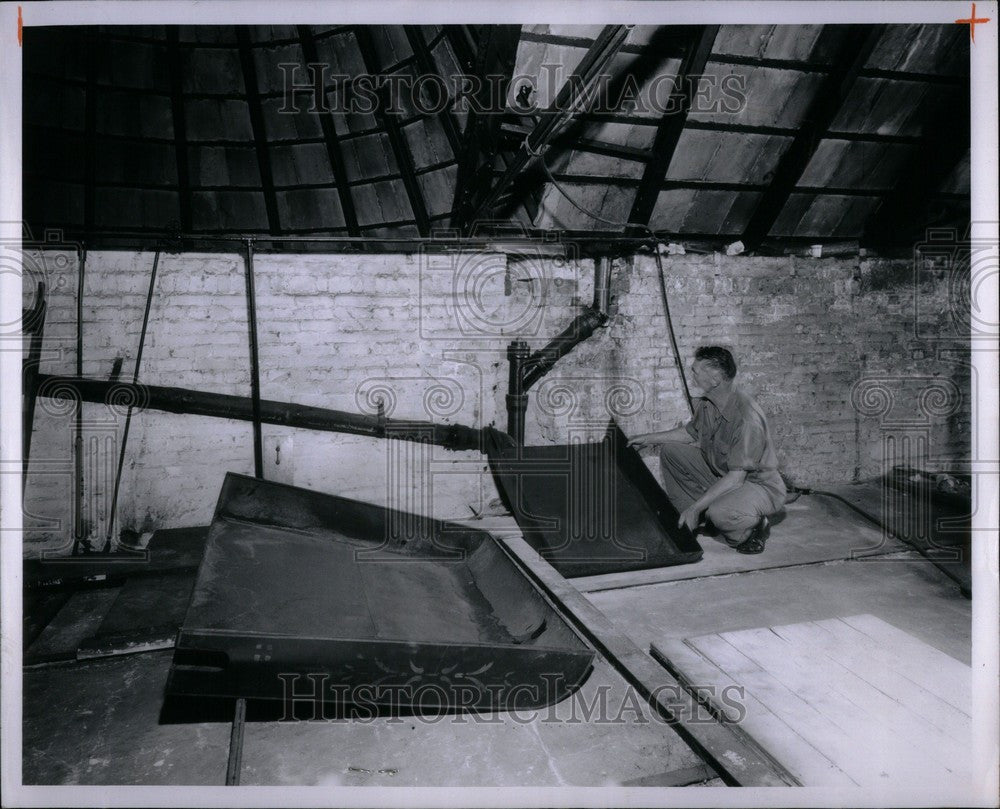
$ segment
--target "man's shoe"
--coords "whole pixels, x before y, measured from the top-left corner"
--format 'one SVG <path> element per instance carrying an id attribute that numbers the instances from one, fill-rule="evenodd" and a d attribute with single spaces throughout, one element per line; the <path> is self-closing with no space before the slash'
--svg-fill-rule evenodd
<path id="1" fill-rule="evenodd" d="M 736 547 L 737 551 L 744 554 L 758 554 L 763 552 L 770 530 L 770 524 L 767 516 L 763 516 L 751 532 L 750 536 Z"/>

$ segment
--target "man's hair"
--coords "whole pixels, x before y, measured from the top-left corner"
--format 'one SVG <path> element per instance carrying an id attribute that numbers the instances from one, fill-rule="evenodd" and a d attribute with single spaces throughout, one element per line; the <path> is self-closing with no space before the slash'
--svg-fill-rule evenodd
<path id="1" fill-rule="evenodd" d="M 715 368 L 719 370 L 730 380 L 734 378 L 738 369 L 732 355 L 727 349 L 716 346 L 704 346 L 698 348 L 695 353 L 695 359 Z"/>

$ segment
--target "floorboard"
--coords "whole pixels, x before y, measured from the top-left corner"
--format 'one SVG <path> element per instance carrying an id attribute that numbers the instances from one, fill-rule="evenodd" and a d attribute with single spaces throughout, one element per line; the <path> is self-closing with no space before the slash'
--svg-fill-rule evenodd
<path id="1" fill-rule="evenodd" d="M 735 683 L 747 688 L 743 729 L 808 786 L 842 785 L 844 776 L 864 787 L 962 788 L 970 780 L 970 667 L 874 616 L 862 615 L 782 626 L 744 629 L 654 644 L 655 655 L 690 681 L 712 684 L 717 690 Z M 719 695 L 709 692 L 712 704 L 720 704 Z"/>

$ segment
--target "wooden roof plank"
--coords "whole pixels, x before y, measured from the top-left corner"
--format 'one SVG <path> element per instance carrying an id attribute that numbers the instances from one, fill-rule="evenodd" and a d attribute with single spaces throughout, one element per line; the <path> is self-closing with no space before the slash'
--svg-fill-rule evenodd
<path id="1" fill-rule="evenodd" d="M 258 95 L 258 84 L 249 35 L 246 27 L 240 26 L 237 30 L 237 43 L 247 95 L 247 101 L 254 144 L 261 176 L 262 189 L 268 224 L 268 232 L 272 235 L 281 234 L 281 228 L 265 129 L 261 101 Z"/>
<path id="2" fill-rule="evenodd" d="M 840 110 L 857 77 L 882 35 L 883 26 L 852 26 L 841 47 L 840 57 L 831 71 L 824 79 L 807 111 L 803 124 L 779 162 L 770 186 L 763 195 L 743 234 L 742 242 L 747 250 L 755 250 L 771 230 L 813 154 L 818 143 Z M 828 26 L 820 37 L 841 36 L 841 32 L 833 33 Z"/>
<path id="3" fill-rule="evenodd" d="M 387 134 L 398 166 L 402 174 L 402 180 L 418 232 L 423 236 L 430 235 L 430 222 L 420 186 L 416 179 L 413 158 L 402 134 L 397 117 L 384 106 L 386 94 L 380 93 L 380 99 L 376 106 L 375 117 L 383 126 Z M 369 74 L 375 75 L 381 72 L 375 60 L 376 49 L 369 26 L 361 25 L 354 29 L 362 59 Z"/>
<path id="4" fill-rule="evenodd" d="M 662 186 L 680 138 L 691 102 L 692 92 L 687 77 L 703 74 L 720 26 L 699 26 L 692 31 L 688 40 L 687 51 L 678 70 L 677 81 L 667 112 L 662 117 L 651 149 L 653 157 L 647 165 L 640 185 L 633 202 L 627 221 L 637 226 L 626 229 L 631 233 L 635 233 L 648 226 Z"/>
<path id="5" fill-rule="evenodd" d="M 359 235 L 359 225 L 353 197 L 348 186 L 348 176 L 343 152 L 334 122 L 326 113 L 320 113 L 319 118 L 323 133 L 324 145 L 337 188 L 340 211 L 349 234 Z M 320 63 L 314 34 L 309 27 L 304 25 L 297 28 L 304 60 L 307 65 Z M 319 73 L 314 73 L 315 86 L 314 91 L 326 104 L 322 86 L 323 76 Z"/>
<path id="6" fill-rule="evenodd" d="M 167 26 L 166 37 L 171 89 L 171 107 L 174 136 L 175 163 L 177 176 L 180 228 L 182 232 L 189 232 L 192 227 L 192 221 L 190 187 L 190 173 L 185 118 L 185 109 L 182 89 L 183 83 L 182 68 L 178 28 L 174 26 Z"/>

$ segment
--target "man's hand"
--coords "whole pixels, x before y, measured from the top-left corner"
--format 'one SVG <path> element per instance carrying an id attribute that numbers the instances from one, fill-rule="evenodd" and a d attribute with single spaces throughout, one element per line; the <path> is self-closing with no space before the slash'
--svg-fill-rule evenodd
<path id="1" fill-rule="evenodd" d="M 629 439 L 627 446 L 632 447 L 640 451 L 658 445 L 663 442 L 660 438 L 661 433 L 647 433 L 635 436 Z"/>
<path id="2" fill-rule="evenodd" d="M 693 534 L 699 522 L 702 510 L 693 505 L 686 509 L 680 514 L 678 522 L 678 528 L 686 526 Z"/>
<path id="3" fill-rule="evenodd" d="M 693 443 L 694 440 L 684 427 L 685 423 L 682 419 L 672 430 L 654 432 L 637 435 L 628 440 L 628 446 L 633 447 L 638 451 L 668 443 L 676 442 L 685 443 Z"/>

